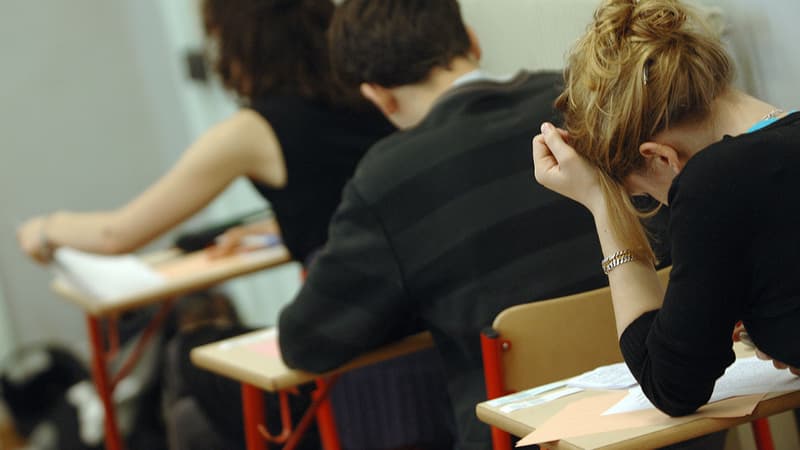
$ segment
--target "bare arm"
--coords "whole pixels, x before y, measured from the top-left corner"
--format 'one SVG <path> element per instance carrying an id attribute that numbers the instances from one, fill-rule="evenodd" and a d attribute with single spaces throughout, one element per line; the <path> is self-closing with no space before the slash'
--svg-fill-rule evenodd
<path id="1" fill-rule="evenodd" d="M 727 184 L 708 182 L 706 177 L 681 178 L 683 189 L 677 189 L 670 201 L 672 217 L 681 217 L 670 224 L 671 246 L 674 265 L 670 275 L 670 282 L 665 293 L 650 263 L 635 261 L 617 266 L 609 275 L 621 351 L 628 365 L 650 401 L 663 412 L 673 416 L 689 415 L 709 400 L 716 381 L 735 358 L 731 345 L 731 333 L 744 308 L 748 289 L 749 265 L 741 263 L 741 254 L 752 234 L 746 220 L 747 214 L 738 208 L 738 203 L 729 201 L 732 194 Z M 610 231 L 609 212 L 590 165 L 575 153 L 555 131 L 549 130 L 534 140 L 534 157 L 537 179 L 549 187 L 582 203 L 593 212 L 603 251 L 607 255 L 622 249 Z M 721 199 L 725 201 L 713 202 L 708 198 Z"/>
<path id="2" fill-rule="evenodd" d="M 536 178 L 541 184 L 586 206 L 593 214 L 604 256 L 624 249 L 611 232 L 607 208 L 599 186 L 596 169 L 574 151 L 564 140 L 564 136 L 552 128 L 551 130 L 535 137 L 533 143 L 533 155 Z M 609 275 L 618 334 L 619 336 L 636 319 L 646 312 L 660 308 L 664 297 L 664 290 L 658 278 L 654 267 L 647 262 L 635 261 L 616 267 Z"/>
<path id="3" fill-rule="evenodd" d="M 90 252 L 108 254 L 128 252 L 140 247 L 189 217 L 203 208 L 238 176 L 250 176 L 272 186 L 279 187 L 286 183 L 286 172 L 279 144 L 269 124 L 252 110 L 243 110 L 209 130 L 190 146 L 172 169 L 137 197 L 117 210 L 85 213 L 61 212 L 31 219 L 19 228 L 18 237 L 21 248 L 33 258 L 41 262 L 47 262 L 47 252 L 42 252 L 42 243 L 47 242 L 54 246 L 68 246 Z"/>
<path id="4" fill-rule="evenodd" d="M 631 323 L 646 312 L 658 309 L 662 306 L 665 291 L 658 277 L 654 267 L 651 263 L 636 260 L 619 266 L 608 274 L 618 335 L 619 337 Z M 610 228 L 607 209 L 603 205 L 592 211 L 602 249 L 604 255 L 610 255 L 624 248 L 614 238 Z"/>

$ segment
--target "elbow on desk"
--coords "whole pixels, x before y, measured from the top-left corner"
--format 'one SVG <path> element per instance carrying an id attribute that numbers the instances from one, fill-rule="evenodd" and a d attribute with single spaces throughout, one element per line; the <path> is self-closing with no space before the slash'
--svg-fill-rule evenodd
<path id="1" fill-rule="evenodd" d="M 351 359 L 345 356 L 346 352 L 336 346 L 332 341 L 311 335 L 304 327 L 292 327 L 282 316 L 278 325 L 278 341 L 283 361 L 288 367 L 315 373 L 323 373 L 335 369 Z"/>
<path id="2" fill-rule="evenodd" d="M 695 413 L 699 408 L 703 404 L 697 406 L 689 405 L 682 405 L 656 405 L 657 408 L 663 412 L 671 417 L 681 417 L 689 415 Z"/>
<path id="3" fill-rule="evenodd" d="M 654 393 L 647 396 L 656 408 L 668 415 L 672 417 L 681 417 L 695 413 L 699 408 L 707 403 L 707 399 L 702 401 L 698 400 L 689 400 L 677 398 L 677 396 L 666 396 L 662 394 Z"/>
<path id="4" fill-rule="evenodd" d="M 282 336 L 282 331 L 279 335 L 279 343 L 282 357 L 284 362 L 289 368 L 307 371 L 314 373 L 324 373 L 332 370 L 340 366 L 344 363 L 337 358 L 331 358 L 332 352 L 324 346 L 318 346 L 310 345 L 306 342 L 300 341 L 299 345 L 290 339 Z"/>

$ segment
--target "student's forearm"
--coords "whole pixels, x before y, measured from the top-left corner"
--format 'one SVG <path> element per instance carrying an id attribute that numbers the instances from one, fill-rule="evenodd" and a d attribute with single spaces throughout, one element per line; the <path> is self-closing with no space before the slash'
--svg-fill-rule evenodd
<path id="1" fill-rule="evenodd" d="M 663 300 L 664 289 L 659 280 L 655 269 L 650 262 L 635 260 L 615 267 L 608 275 L 611 289 L 618 336 L 636 319 L 646 312 L 660 308 Z M 604 255 L 610 255 L 617 251 L 624 250 L 614 237 L 610 229 L 607 209 L 599 208 L 593 212 L 599 238 Z"/>
<path id="2" fill-rule="evenodd" d="M 118 224 L 118 212 L 89 212 L 85 213 L 65 212 L 55 212 L 45 218 L 43 234 L 53 246 L 67 246 L 94 253 L 107 254 L 125 253 L 133 250 L 144 243 L 145 237 L 124 233 Z"/>

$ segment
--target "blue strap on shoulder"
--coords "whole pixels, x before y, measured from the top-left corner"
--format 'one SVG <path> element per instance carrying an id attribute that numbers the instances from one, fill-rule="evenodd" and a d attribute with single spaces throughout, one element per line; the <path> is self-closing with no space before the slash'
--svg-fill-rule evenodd
<path id="1" fill-rule="evenodd" d="M 760 121 L 755 124 L 746 132 L 749 133 L 759 130 L 768 126 L 772 124 L 781 119 L 782 118 L 771 118 L 765 119 Z M 791 110 L 787 115 L 793 114 L 798 110 Z"/>

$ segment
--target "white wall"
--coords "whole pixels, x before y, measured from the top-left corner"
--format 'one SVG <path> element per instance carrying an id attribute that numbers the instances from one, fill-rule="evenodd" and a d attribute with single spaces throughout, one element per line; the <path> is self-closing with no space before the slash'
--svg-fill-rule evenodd
<path id="1" fill-rule="evenodd" d="M 483 66 L 492 72 L 501 73 L 513 72 L 522 67 L 533 69 L 561 69 L 566 51 L 585 29 L 599 0 L 460 0 L 465 20 L 475 28 L 484 50 Z M 739 63 L 737 85 L 762 98 L 785 108 L 800 108 L 800 92 L 796 81 L 800 75 L 800 55 L 795 44 L 800 41 L 800 28 L 797 23 L 800 18 L 800 0 L 784 0 L 757 1 L 749 0 L 696 0 L 699 4 L 721 7 L 729 26 L 726 38 Z"/>
<path id="2" fill-rule="evenodd" d="M 800 40 L 800 0 L 771 0 L 767 1 L 741 0 L 700 0 L 705 4 L 719 6 L 724 10 L 730 24 L 729 34 L 732 47 L 742 57 L 738 75 L 753 94 L 785 109 L 800 109 L 800 91 L 797 80 L 800 79 L 800 52 L 797 48 L 797 44 Z"/>
<path id="3" fill-rule="evenodd" d="M 15 345 L 14 331 L 11 327 L 10 321 L 7 321 L 8 313 L 6 306 L 5 298 L 3 294 L 3 287 L 0 281 L 0 367 L 5 358 Z M 2 420 L 2 411 L 0 411 L 0 423 Z"/>
<path id="4" fill-rule="evenodd" d="M 8 321 L 12 323 L 19 344 L 44 339 L 72 342 L 84 338 L 84 323 L 77 309 L 56 298 L 48 289 L 50 273 L 28 262 L 18 251 L 15 239 L 15 227 L 26 217 L 60 208 L 79 210 L 116 207 L 155 179 L 165 166 L 169 147 L 186 142 L 186 132 L 182 117 L 170 104 L 176 104 L 166 89 L 156 93 L 148 90 L 129 25 L 125 3 L 90 0 L 50 1 L 4 0 L 0 23 L 0 52 L 3 56 L 0 86 L 0 149 L 3 158 L 0 167 L 0 269 L 8 310 Z M 152 13 L 154 0 L 135 2 Z M 157 55 L 149 55 L 153 66 L 164 65 Z M 147 29 L 157 39 L 159 27 Z"/>
<path id="5" fill-rule="evenodd" d="M 574 42 L 582 34 L 590 20 L 598 1 L 594 0 L 459 0 L 465 22 L 475 30 L 483 50 L 482 65 L 487 70 L 497 74 L 514 73 L 521 68 L 537 70 L 560 70 L 563 66 L 564 56 Z"/>

